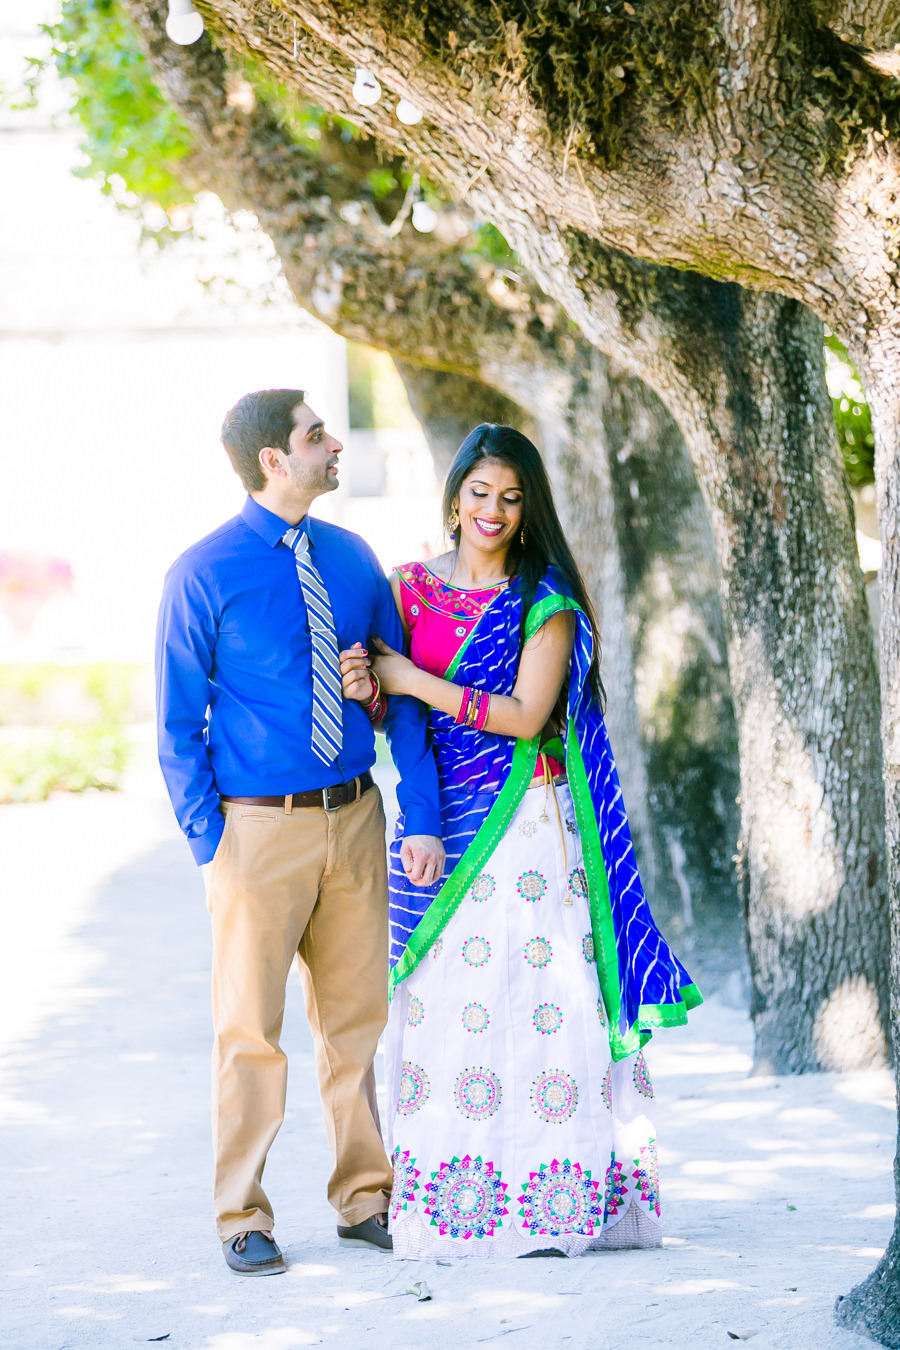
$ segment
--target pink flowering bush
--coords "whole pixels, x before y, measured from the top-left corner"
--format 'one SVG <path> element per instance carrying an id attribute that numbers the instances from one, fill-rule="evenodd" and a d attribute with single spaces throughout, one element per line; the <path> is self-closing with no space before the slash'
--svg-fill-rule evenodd
<path id="1" fill-rule="evenodd" d="M 69 563 L 62 559 L 23 551 L 0 552 L 0 606 L 10 622 L 16 635 L 22 637 L 28 634 L 40 609 L 57 594 L 71 592 L 73 584 L 73 575 Z"/>

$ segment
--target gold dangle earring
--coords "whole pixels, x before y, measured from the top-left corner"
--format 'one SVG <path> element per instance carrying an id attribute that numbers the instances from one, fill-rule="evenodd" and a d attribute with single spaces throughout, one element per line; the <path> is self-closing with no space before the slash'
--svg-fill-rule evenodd
<path id="1" fill-rule="evenodd" d="M 455 504 L 451 509 L 448 519 L 448 525 L 451 539 L 455 539 L 456 532 L 459 526 L 460 522 L 458 511 Z"/>
<path id="2" fill-rule="evenodd" d="M 520 543 L 524 548 L 526 541 L 527 528 L 528 529 L 527 523 L 526 522 L 522 527 L 520 534 Z"/>

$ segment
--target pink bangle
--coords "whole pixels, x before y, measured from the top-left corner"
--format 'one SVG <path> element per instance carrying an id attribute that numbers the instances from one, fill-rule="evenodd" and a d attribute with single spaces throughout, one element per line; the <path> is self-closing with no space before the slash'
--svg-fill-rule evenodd
<path id="1" fill-rule="evenodd" d="M 363 705 L 364 710 L 371 721 L 376 724 L 383 719 L 386 708 L 386 697 L 382 692 L 379 678 L 374 672 L 368 671 L 372 692 L 372 697 L 369 703 Z"/>
<path id="2" fill-rule="evenodd" d="M 486 691 L 479 691 L 479 703 L 474 723 L 475 730 L 480 731 L 484 730 L 489 713 L 491 701 L 491 695 Z"/>
<path id="3" fill-rule="evenodd" d="M 470 709 L 475 693 L 471 687 L 464 687 L 460 707 L 455 718 L 456 723 L 462 725 L 467 725 Z"/>

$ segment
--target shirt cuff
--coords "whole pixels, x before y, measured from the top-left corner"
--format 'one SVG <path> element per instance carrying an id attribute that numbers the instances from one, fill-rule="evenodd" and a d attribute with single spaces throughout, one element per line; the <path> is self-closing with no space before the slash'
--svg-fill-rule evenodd
<path id="1" fill-rule="evenodd" d="M 213 860 L 224 830 L 224 819 L 220 814 L 218 820 L 211 818 L 207 823 L 207 829 L 203 834 L 188 838 L 188 843 L 196 863 L 199 867 Z"/>
<path id="2" fill-rule="evenodd" d="M 442 824 L 439 811 L 426 807 L 411 807 L 404 812 L 404 837 L 415 835 L 425 835 L 442 838 Z"/>

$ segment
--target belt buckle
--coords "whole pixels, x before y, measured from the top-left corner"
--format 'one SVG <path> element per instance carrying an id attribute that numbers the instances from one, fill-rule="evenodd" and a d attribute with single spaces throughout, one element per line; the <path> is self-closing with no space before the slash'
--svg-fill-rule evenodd
<path id="1" fill-rule="evenodd" d="M 333 812 L 339 810 L 341 803 L 339 802 L 333 806 L 330 803 L 330 796 L 331 786 L 322 789 L 323 804 L 325 812 Z M 333 785 L 336 786 L 343 786 L 341 785 Z"/>

